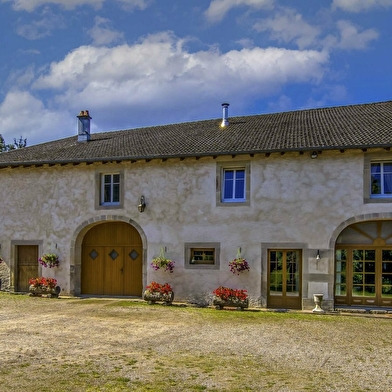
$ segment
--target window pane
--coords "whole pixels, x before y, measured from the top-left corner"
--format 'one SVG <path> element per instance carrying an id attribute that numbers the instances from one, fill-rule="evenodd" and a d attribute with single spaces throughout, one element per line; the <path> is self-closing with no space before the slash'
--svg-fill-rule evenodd
<path id="1" fill-rule="evenodd" d="M 235 198 L 240 199 L 244 199 L 245 195 L 244 190 L 245 181 L 242 179 L 236 181 L 235 194 Z"/>
<path id="2" fill-rule="evenodd" d="M 110 184 L 108 185 L 105 184 L 104 189 L 104 202 L 107 203 L 111 202 L 111 186 Z"/>
<path id="3" fill-rule="evenodd" d="M 377 163 L 373 163 L 372 165 L 371 163 L 371 194 L 381 194 L 381 164 Z"/>
<path id="4" fill-rule="evenodd" d="M 335 295 L 344 296 L 347 294 L 346 287 L 346 285 L 342 285 L 338 284 L 335 287 Z"/>
<path id="5" fill-rule="evenodd" d="M 232 170 L 225 170 L 224 175 L 224 193 L 223 198 L 226 199 L 231 199 L 233 198 L 234 178 L 234 171 Z"/>
<path id="6" fill-rule="evenodd" d="M 119 184 L 115 184 L 114 186 L 113 184 L 113 198 L 112 202 L 119 202 L 120 200 L 120 188 Z"/>
<path id="7" fill-rule="evenodd" d="M 384 179 L 383 177 L 384 183 L 384 194 L 391 194 L 392 192 L 392 173 L 385 173 L 384 171 Z"/>
<path id="8" fill-rule="evenodd" d="M 235 198 L 242 199 L 245 197 L 245 170 L 236 170 L 235 175 L 236 179 L 235 190 Z"/>

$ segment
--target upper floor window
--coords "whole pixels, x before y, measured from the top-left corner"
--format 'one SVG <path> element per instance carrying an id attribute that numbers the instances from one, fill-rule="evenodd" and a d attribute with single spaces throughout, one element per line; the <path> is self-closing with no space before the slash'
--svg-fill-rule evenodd
<path id="1" fill-rule="evenodd" d="M 384 162 L 375 162 L 371 163 L 371 197 L 392 197 L 392 161 L 386 161 Z"/>
<path id="2" fill-rule="evenodd" d="M 102 174 L 102 180 L 101 184 L 102 188 L 101 197 L 102 204 L 118 204 L 120 201 L 120 173 L 114 174 Z"/>
<path id="3" fill-rule="evenodd" d="M 123 172 L 122 171 L 118 172 L 96 172 L 96 182 L 97 186 L 96 191 L 96 208 L 121 208 L 123 203 Z"/>
<path id="4" fill-rule="evenodd" d="M 217 162 L 217 186 L 216 193 L 217 205 L 223 206 L 226 205 L 250 205 L 250 162 Z"/>
<path id="5" fill-rule="evenodd" d="M 222 202 L 243 202 L 246 200 L 245 195 L 245 185 L 246 181 L 245 176 L 245 168 L 240 168 L 238 169 L 224 169 L 223 174 L 224 172 L 223 185 L 223 193 Z"/>

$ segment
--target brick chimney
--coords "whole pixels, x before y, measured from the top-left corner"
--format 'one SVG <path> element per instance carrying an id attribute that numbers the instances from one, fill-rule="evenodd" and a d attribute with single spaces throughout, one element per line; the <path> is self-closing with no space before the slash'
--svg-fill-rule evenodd
<path id="1" fill-rule="evenodd" d="M 86 142 L 90 140 L 90 122 L 91 118 L 88 110 L 82 110 L 77 117 L 78 119 L 78 142 Z"/>

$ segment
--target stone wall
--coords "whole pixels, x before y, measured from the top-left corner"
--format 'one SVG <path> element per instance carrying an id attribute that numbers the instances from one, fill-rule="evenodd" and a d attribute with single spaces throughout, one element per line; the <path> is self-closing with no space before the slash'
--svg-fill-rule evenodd
<path id="1" fill-rule="evenodd" d="M 326 301 L 333 299 L 333 245 L 331 241 L 338 227 L 342 228 L 345 222 L 358 216 L 384 214 L 390 211 L 389 204 L 364 204 L 363 173 L 364 152 L 359 151 L 324 152 L 316 159 L 310 159 L 309 154 L 290 153 L 239 157 L 226 157 L 159 161 L 77 165 L 31 167 L 0 170 L 2 208 L 1 208 L 0 239 L 2 254 L 11 272 L 15 266 L 14 244 L 21 241 L 41 241 L 40 252 L 56 251 L 61 261 L 60 267 L 44 272 L 58 280 L 63 294 L 77 292 L 79 283 L 74 271 L 80 269 L 77 243 L 90 223 L 109 219 L 135 222 L 144 240 L 145 255 L 143 285 L 148 284 L 151 280 L 166 281 L 175 287 L 177 299 L 202 302 L 208 300 L 212 290 L 221 285 L 248 289 L 252 303 L 265 307 L 267 280 L 267 249 L 272 247 L 297 248 L 302 250 L 302 294 L 307 307 L 315 290 L 322 291 Z M 216 162 L 250 161 L 250 206 L 216 206 Z M 96 193 L 100 191 L 96 183 L 97 175 L 102 171 L 122 171 L 124 180 L 124 202 L 121 208 L 97 208 Z M 184 245 L 188 242 L 220 242 L 220 266 L 219 270 L 187 269 L 184 262 Z M 152 258 L 158 255 L 162 246 L 168 250 L 166 256 L 176 261 L 175 273 L 169 274 L 152 270 L 149 265 Z M 239 247 L 252 268 L 238 277 L 230 272 L 227 263 L 234 258 Z M 140 213 L 137 207 L 141 195 L 146 196 L 146 212 Z M 315 258 L 318 248 L 323 256 L 316 262 Z M 0 265 L 0 273 L 7 275 L 6 269 Z"/>

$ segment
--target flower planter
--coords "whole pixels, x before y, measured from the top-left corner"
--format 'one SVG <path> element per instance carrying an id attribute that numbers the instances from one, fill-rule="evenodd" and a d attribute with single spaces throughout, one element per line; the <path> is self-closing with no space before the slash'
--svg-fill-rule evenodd
<path id="1" fill-rule="evenodd" d="M 249 304 L 249 302 L 248 298 L 244 299 L 240 299 L 236 297 L 230 297 L 226 299 L 222 299 L 221 297 L 215 296 L 214 295 L 213 304 L 216 308 L 216 309 L 221 310 L 225 307 L 234 307 L 238 309 L 239 310 L 244 310 L 244 308 L 248 308 Z"/>
<path id="2" fill-rule="evenodd" d="M 163 302 L 163 304 L 167 305 L 171 305 L 174 299 L 174 292 L 172 291 L 167 293 L 153 292 L 146 290 L 143 295 L 143 299 L 149 303 L 151 305 L 156 303 L 157 302 Z"/>
<path id="3" fill-rule="evenodd" d="M 52 298 L 58 298 L 59 295 L 61 290 L 59 286 L 57 286 L 53 288 L 46 286 L 41 286 L 37 287 L 33 285 L 29 285 L 29 292 L 31 296 L 35 296 L 40 297 L 44 296 Z"/>

